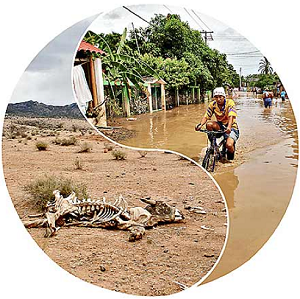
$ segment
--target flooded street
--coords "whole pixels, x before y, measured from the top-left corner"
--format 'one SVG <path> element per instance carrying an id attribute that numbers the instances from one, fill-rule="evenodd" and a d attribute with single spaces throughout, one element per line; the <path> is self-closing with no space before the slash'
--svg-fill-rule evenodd
<path id="1" fill-rule="evenodd" d="M 207 280 L 207 282 L 226 274 L 243 264 L 257 252 L 273 233 L 285 212 L 291 198 L 296 177 L 298 161 L 298 138 L 295 118 L 289 101 L 283 102 L 279 99 L 275 99 L 272 109 L 265 109 L 261 100 L 245 94 L 240 94 L 239 98 L 235 100 L 238 113 L 238 123 L 240 130 L 240 139 L 238 140 L 236 158 L 234 163 L 220 164 L 214 173 L 214 177 L 224 193 L 229 208 L 230 226 L 228 242 L 224 253 L 218 265 Z M 137 116 L 137 120 L 133 121 L 122 120 L 120 125 L 137 132 L 135 137 L 122 142 L 125 145 L 142 148 L 156 148 L 175 151 L 191 158 L 198 162 L 201 150 L 207 146 L 207 139 L 205 134 L 194 131 L 195 125 L 200 122 L 208 103 L 195 105 L 181 106 L 169 111 Z"/>

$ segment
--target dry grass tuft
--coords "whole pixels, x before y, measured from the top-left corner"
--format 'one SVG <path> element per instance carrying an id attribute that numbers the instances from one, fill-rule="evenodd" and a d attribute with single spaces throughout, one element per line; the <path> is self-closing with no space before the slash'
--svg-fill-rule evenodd
<path id="1" fill-rule="evenodd" d="M 67 179 L 62 177 L 48 176 L 44 176 L 46 177 L 38 179 L 32 183 L 25 186 L 24 189 L 32 196 L 30 201 L 37 210 L 41 211 L 45 210 L 46 205 L 48 201 L 54 200 L 53 190 L 59 190 L 61 194 L 65 197 L 69 196 L 74 190 L 78 198 L 88 198 L 87 189 L 86 185 L 82 184 L 78 184 L 74 183 L 71 179 Z"/>
<path id="2" fill-rule="evenodd" d="M 81 143 L 80 150 L 79 149 L 78 153 L 87 153 L 91 152 L 92 148 L 92 145 L 86 142 L 85 141 L 82 145 Z"/>
<path id="3" fill-rule="evenodd" d="M 113 150 L 111 153 L 113 157 L 117 160 L 125 160 L 127 156 L 126 153 L 120 150 Z"/>
<path id="4" fill-rule="evenodd" d="M 48 147 L 48 144 L 45 142 L 40 141 L 36 142 L 36 148 L 40 151 L 46 151 Z"/>

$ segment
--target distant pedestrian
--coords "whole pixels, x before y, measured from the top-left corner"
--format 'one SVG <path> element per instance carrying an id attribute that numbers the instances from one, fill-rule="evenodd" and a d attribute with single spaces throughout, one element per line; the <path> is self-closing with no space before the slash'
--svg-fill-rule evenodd
<path id="1" fill-rule="evenodd" d="M 267 90 L 266 89 L 263 93 L 263 97 L 264 105 L 265 108 L 271 108 L 272 104 L 272 100 L 273 96 L 272 93 Z"/>
<path id="2" fill-rule="evenodd" d="M 281 96 L 282 101 L 284 102 L 286 97 L 286 93 L 283 89 L 280 94 Z"/>

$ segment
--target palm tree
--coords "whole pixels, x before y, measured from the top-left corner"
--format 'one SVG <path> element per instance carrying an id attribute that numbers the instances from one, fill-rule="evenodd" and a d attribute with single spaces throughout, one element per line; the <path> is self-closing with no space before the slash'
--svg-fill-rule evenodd
<path id="1" fill-rule="evenodd" d="M 265 75 L 271 74 L 273 73 L 273 69 L 270 63 L 266 57 L 265 57 L 260 60 L 259 67 L 258 71 L 262 74 L 267 74 Z"/>

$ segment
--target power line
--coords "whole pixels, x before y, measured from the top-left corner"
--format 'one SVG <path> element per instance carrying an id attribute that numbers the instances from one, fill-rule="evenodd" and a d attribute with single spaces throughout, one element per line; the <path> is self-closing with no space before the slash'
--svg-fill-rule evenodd
<path id="1" fill-rule="evenodd" d="M 138 17 L 139 18 L 150 25 L 152 24 L 150 23 L 146 20 L 137 14 L 133 12 L 133 11 L 128 8 L 124 6 L 122 7 L 127 10 L 131 13 Z"/>
<path id="2" fill-rule="evenodd" d="M 205 30 L 202 30 L 200 33 L 204 34 L 205 44 L 207 44 L 207 40 L 213 41 L 213 38 L 212 33 L 214 33 L 204 22 L 195 12 L 194 10 L 191 10 L 195 15 L 204 25 L 208 30 L 209 31 Z M 199 25 L 200 29 L 201 27 L 198 22 L 196 23 Z M 211 34 L 209 36 L 209 38 L 207 34 Z"/>
<path id="3" fill-rule="evenodd" d="M 235 55 L 237 56 L 229 56 L 228 58 L 232 59 L 236 59 L 249 58 L 261 58 L 264 56 L 262 55 L 243 55 L 239 56 Z"/>
<path id="4" fill-rule="evenodd" d="M 203 29 L 200 24 L 196 21 L 188 11 L 185 7 L 184 9 L 194 22 L 199 26 L 202 31 Z"/>
<path id="5" fill-rule="evenodd" d="M 203 23 L 205 22 L 198 16 L 194 10 L 191 10 L 200 21 L 206 26 L 209 31 L 213 31 L 205 24 L 207 23 Z"/>
<path id="6" fill-rule="evenodd" d="M 162 5 L 171 13 L 173 13 L 166 5 Z"/>
<path id="7" fill-rule="evenodd" d="M 232 56 L 237 55 L 252 54 L 260 53 L 260 51 L 258 50 L 254 51 L 244 52 L 237 53 L 239 52 L 235 53 L 228 53 L 225 55 L 231 55 Z"/>

